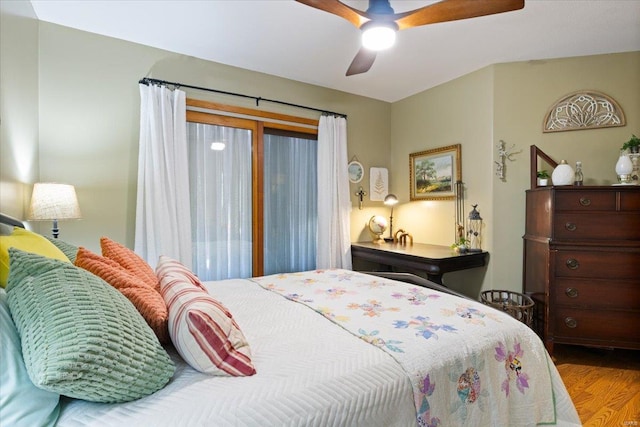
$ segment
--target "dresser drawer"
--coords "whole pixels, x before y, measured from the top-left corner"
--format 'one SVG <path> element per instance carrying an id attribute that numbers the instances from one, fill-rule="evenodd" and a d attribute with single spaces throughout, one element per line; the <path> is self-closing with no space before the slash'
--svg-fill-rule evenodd
<path id="1" fill-rule="evenodd" d="M 571 306 L 575 308 L 612 309 L 617 309 L 636 310 L 640 312 L 640 279 L 631 281 L 627 281 L 600 279 L 589 279 L 559 278 L 552 284 L 553 302 L 559 306 Z"/>
<path id="2" fill-rule="evenodd" d="M 593 278 L 617 280 L 622 279 L 633 280 L 638 281 L 640 277 L 640 252 L 610 252 L 569 250 L 557 250 L 552 253 L 555 272 L 554 276 L 557 278 L 567 277 L 580 278 Z"/>
<path id="3" fill-rule="evenodd" d="M 593 191 L 583 190 L 585 191 L 557 192 L 555 199 L 555 209 L 558 211 L 582 211 L 586 212 L 591 211 L 615 211 L 617 204 L 617 193 L 610 191 Z"/>
<path id="4" fill-rule="evenodd" d="M 554 238 L 560 240 L 640 240 L 640 213 L 611 213 L 607 212 L 591 213 L 579 213 L 564 212 L 556 214 L 553 225 Z"/>
<path id="5" fill-rule="evenodd" d="M 637 212 L 640 208 L 640 192 L 636 191 L 611 191 L 583 190 L 574 188 L 570 191 L 557 191 L 555 198 L 555 211 L 573 211 L 578 212 L 601 211 L 610 211 Z"/>
<path id="6" fill-rule="evenodd" d="M 640 343 L 640 312 L 633 312 L 598 310 L 584 310 L 558 307 L 555 313 L 555 320 L 553 326 L 554 334 L 559 340 L 563 337 L 567 338 L 586 339 L 609 342 L 614 341 L 629 342 L 637 344 Z"/>
<path id="7" fill-rule="evenodd" d="M 640 211 L 640 192 L 620 192 L 620 211 L 627 211 L 636 212 Z"/>

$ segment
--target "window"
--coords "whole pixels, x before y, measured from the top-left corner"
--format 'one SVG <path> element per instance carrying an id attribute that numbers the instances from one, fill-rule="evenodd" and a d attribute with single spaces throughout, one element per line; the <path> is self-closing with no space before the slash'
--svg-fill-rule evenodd
<path id="1" fill-rule="evenodd" d="M 189 146 L 193 255 L 193 269 L 204 280 L 257 276 L 282 272 L 307 270 L 315 268 L 317 193 L 317 129 L 312 127 L 315 121 L 274 114 L 266 118 L 270 121 L 241 118 L 190 110 L 187 113 L 187 135 Z M 221 106 L 188 99 L 187 104 L 202 106 L 218 110 Z M 211 142 L 224 142 L 224 150 L 212 150 Z M 297 120 L 304 125 L 282 124 L 286 121 Z"/>
<path id="2" fill-rule="evenodd" d="M 264 227 L 263 231 L 264 241 L 264 275 L 269 274 L 310 270 L 315 268 L 316 258 L 317 200 L 317 140 L 311 140 L 307 135 L 279 132 L 272 129 L 265 129 L 264 140 L 264 205 Z"/>

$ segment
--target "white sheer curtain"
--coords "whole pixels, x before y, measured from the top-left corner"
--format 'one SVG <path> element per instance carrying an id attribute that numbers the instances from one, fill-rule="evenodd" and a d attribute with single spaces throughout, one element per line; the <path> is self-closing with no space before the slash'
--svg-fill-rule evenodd
<path id="1" fill-rule="evenodd" d="M 203 280 L 216 280 L 230 278 L 243 278 L 252 276 L 252 149 L 252 130 L 189 122 L 187 128 L 189 147 L 192 223 L 192 229 L 189 233 L 193 240 L 193 271 Z M 225 149 L 218 151 L 210 148 L 212 142 L 225 142 Z"/>
<path id="2" fill-rule="evenodd" d="M 317 225 L 317 140 L 288 136 L 264 134 L 264 275 L 271 274 L 312 270 L 316 267 Z"/>
<path id="3" fill-rule="evenodd" d="M 163 86 L 140 84 L 141 107 L 135 240 L 134 250 L 154 268 L 160 255 L 171 256 L 191 268 L 192 259 L 190 207 L 188 164 L 186 132 L 186 99 L 185 92 L 178 90 L 170 90 Z"/>
<path id="4" fill-rule="evenodd" d="M 347 166 L 347 138 L 346 119 L 342 117 L 328 116 L 324 115 L 320 117 L 318 132 L 318 194 L 318 240 L 316 269 L 337 268 L 352 269 L 350 245 L 350 212 L 351 206 L 349 194 L 349 186 Z"/>

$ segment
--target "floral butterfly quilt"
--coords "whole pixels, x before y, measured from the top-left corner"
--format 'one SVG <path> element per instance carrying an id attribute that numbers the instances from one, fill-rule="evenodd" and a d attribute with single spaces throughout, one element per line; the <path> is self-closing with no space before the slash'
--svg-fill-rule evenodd
<path id="1" fill-rule="evenodd" d="M 482 304 L 426 288 L 346 270 L 337 269 L 275 275 L 251 279 L 262 287 L 308 307 L 361 339 L 386 352 L 402 366 L 412 384 L 418 426 L 472 426 L 557 424 L 556 400 L 561 393 L 564 401 L 569 400 L 566 391 L 540 339 L 525 325 L 505 314 Z M 578 426 L 579 420 L 573 407 L 570 412 Z"/>

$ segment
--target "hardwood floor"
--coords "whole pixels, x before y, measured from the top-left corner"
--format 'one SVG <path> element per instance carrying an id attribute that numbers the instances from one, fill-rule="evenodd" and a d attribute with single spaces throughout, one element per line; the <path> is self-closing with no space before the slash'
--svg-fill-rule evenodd
<path id="1" fill-rule="evenodd" d="M 610 427 L 640 427 L 640 351 L 614 349 L 614 350 L 562 345 L 557 344 L 554 349 L 554 360 L 559 372 L 576 407 L 581 420 L 585 427 L 605 426 Z"/>

